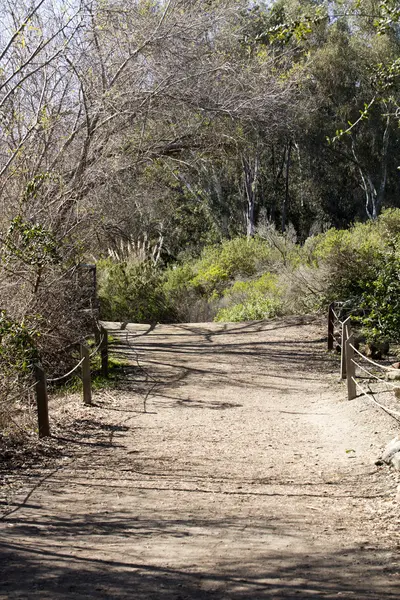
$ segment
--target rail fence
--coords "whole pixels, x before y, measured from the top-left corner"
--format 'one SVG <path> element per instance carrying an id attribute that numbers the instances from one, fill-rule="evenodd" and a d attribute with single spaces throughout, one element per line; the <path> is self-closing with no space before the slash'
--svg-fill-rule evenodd
<path id="1" fill-rule="evenodd" d="M 377 400 L 375 396 L 385 391 L 393 391 L 400 398 L 400 379 L 397 384 L 384 377 L 382 373 L 396 372 L 393 367 L 376 362 L 361 352 L 357 346 L 354 333 L 351 326 L 351 317 L 346 315 L 346 311 L 343 310 L 343 303 L 332 303 L 328 310 L 328 340 L 327 344 L 328 350 L 334 350 L 335 344 L 340 353 L 340 377 L 347 380 L 347 395 L 349 400 L 356 398 L 358 393 L 362 394 L 395 419 L 400 421 L 400 412 L 386 406 Z M 373 391 L 371 387 L 373 382 L 378 385 L 378 389 Z"/>
<path id="2" fill-rule="evenodd" d="M 108 332 L 102 325 L 96 332 L 95 336 L 97 345 L 91 353 L 87 344 L 87 339 L 83 342 L 78 342 L 80 349 L 80 359 L 77 363 L 71 370 L 59 377 L 55 378 L 47 378 L 44 369 L 40 363 L 34 364 L 34 369 L 35 383 L 31 386 L 35 388 L 38 420 L 38 432 L 39 438 L 50 436 L 49 414 L 48 403 L 48 384 L 55 384 L 67 379 L 80 369 L 83 387 L 83 403 L 87 405 L 92 405 L 91 373 L 90 362 L 92 357 L 99 352 L 101 357 L 101 373 L 104 377 L 108 377 Z"/>

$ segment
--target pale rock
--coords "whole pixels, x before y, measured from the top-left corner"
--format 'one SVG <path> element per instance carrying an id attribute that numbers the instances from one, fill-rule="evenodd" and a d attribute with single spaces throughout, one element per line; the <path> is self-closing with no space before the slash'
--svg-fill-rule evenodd
<path id="1" fill-rule="evenodd" d="M 386 379 L 389 381 L 396 381 L 400 380 L 400 369 L 394 369 L 386 372 Z"/>
<path id="2" fill-rule="evenodd" d="M 397 490 L 396 497 L 395 495 L 395 499 L 399 504 L 400 502 L 400 485 L 398 485 Z"/>
<path id="3" fill-rule="evenodd" d="M 381 458 L 385 463 L 390 464 L 392 458 L 396 453 L 400 453 L 400 441 L 399 437 L 395 438 L 389 442 L 384 451 Z"/>
<path id="4" fill-rule="evenodd" d="M 390 462 L 390 463 L 396 470 L 400 471 L 400 451 L 399 451 L 391 457 Z"/>

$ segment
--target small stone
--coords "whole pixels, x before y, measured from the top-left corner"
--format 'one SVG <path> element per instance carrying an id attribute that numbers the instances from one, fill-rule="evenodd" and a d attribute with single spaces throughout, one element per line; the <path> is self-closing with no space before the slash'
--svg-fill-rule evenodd
<path id="1" fill-rule="evenodd" d="M 396 502 L 400 503 L 400 485 L 398 485 L 397 490 L 397 492 L 395 498 Z"/>
<path id="2" fill-rule="evenodd" d="M 392 456 L 390 462 L 393 467 L 397 470 L 400 471 L 400 451 L 398 452 Z"/>
<path id="3" fill-rule="evenodd" d="M 389 442 L 384 451 L 381 458 L 385 463 L 390 464 L 391 460 L 391 459 L 396 453 L 400 452 L 400 440 L 397 436 Z"/>
<path id="4" fill-rule="evenodd" d="M 387 371 L 386 375 L 386 379 L 389 381 L 396 381 L 400 380 L 400 369 L 394 369 L 390 371 Z"/>

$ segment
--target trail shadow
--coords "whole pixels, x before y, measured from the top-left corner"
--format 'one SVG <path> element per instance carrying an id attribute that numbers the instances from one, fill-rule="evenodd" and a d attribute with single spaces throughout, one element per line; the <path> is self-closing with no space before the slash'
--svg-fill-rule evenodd
<path id="1" fill-rule="evenodd" d="M 295 317 L 291 319 L 234 324 L 182 324 L 162 326 L 150 326 L 129 324 L 124 331 L 113 329 L 114 339 L 110 347 L 112 354 L 130 364 L 122 368 L 121 375 L 115 383 L 116 389 L 145 396 L 149 393 L 149 398 L 171 399 L 175 396 L 171 391 L 195 385 L 198 391 L 198 395 L 189 394 L 190 399 L 176 398 L 176 407 L 208 408 L 213 410 L 227 408 L 223 401 L 212 403 L 202 398 L 202 391 L 221 390 L 226 387 L 253 391 L 263 390 L 286 394 L 295 393 L 298 380 L 314 382 L 321 380 L 321 374 L 330 374 L 337 368 L 337 361 L 327 353 L 323 344 L 325 340 L 318 335 L 311 339 L 302 335 L 302 326 L 311 323 L 316 319 Z M 286 330 L 295 327 L 295 339 L 291 339 L 291 332 L 279 340 L 273 339 L 269 334 L 279 329 Z"/>
<path id="2" fill-rule="evenodd" d="M 245 554 L 237 555 L 228 551 L 215 555 L 206 570 L 200 571 L 195 565 L 186 568 L 142 562 L 135 551 L 133 535 L 131 549 L 122 555 L 117 551 L 112 559 L 104 557 L 103 553 L 79 544 L 79 536 L 74 544 L 77 551 L 71 554 L 69 545 L 48 543 L 45 549 L 40 541 L 5 542 L 0 550 L 1 574 L 0 592 L 7 598 L 51 599 L 56 600 L 86 599 L 107 600 L 118 598 L 141 600 L 226 600 L 247 600 L 279 598 L 289 599 L 334 598 L 365 600 L 398 600 L 398 582 L 396 578 L 396 565 L 388 563 L 387 550 L 373 551 L 349 545 L 340 552 L 298 554 L 288 549 L 285 553 L 272 550 L 258 550 L 251 559 Z M 149 544 L 167 533 L 148 523 L 147 535 Z M 175 524 L 170 524 L 169 534 L 178 536 L 185 543 L 190 543 L 190 537 Z M 108 534 L 101 527 L 93 532 L 93 543 Z M 49 528 L 45 537 L 52 539 L 53 532 Z M 69 534 L 73 536 L 77 529 L 70 526 Z M 123 528 L 116 531 L 123 536 Z M 169 562 L 175 563 L 172 556 Z"/>
<path id="3" fill-rule="evenodd" d="M 190 408 L 205 408 L 213 410 L 224 410 L 234 408 L 238 408 L 243 406 L 242 404 L 229 402 L 209 401 L 199 401 L 191 399 L 178 399 L 176 403 L 179 406 Z"/>

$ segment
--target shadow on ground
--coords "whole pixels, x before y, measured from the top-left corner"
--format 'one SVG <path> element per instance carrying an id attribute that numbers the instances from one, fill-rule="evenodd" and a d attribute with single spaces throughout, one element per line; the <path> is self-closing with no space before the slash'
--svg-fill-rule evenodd
<path id="1" fill-rule="evenodd" d="M 3 566 L 0 588 L 0 597 L 7 598 L 51 599 L 55 600 L 93 598 L 98 600 L 128 598 L 139 600 L 175 600 L 194 599 L 237 600 L 267 598 L 305 599 L 314 598 L 352 598 L 356 600 L 395 600 L 399 595 L 394 591 L 396 574 L 387 563 L 387 553 L 382 551 L 371 558 L 366 550 L 351 547 L 344 553 L 310 557 L 286 554 L 284 567 L 281 553 L 270 554 L 266 551 L 264 556 L 253 557 L 249 565 L 245 561 L 229 562 L 228 557 L 217 557 L 215 567 L 207 572 L 198 573 L 195 566 L 191 569 L 182 569 L 141 563 L 135 559 L 134 536 L 132 540 L 132 550 L 121 555 L 116 548 L 114 560 L 103 560 L 100 553 L 90 558 L 79 556 L 79 545 L 74 550 L 74 556 L 62 544 L 52 549 L 50 529 L 43 533 L 46 550 L 40 544 L 27 541 L 23 543 L 6 542 L 0 550 L 0 561 Z M 370 563 L 369 574 L 365 578 L 365 566 Z M 70 527 L 70 535 L 74 535 L 74 527 Z M 149 527 L 147 533 L 150 537 L 153 531 Z"/>
<path id="2" fill-rule="evenodd" d="M 218 324 L 219 328 L 214 330 L 196 325 L 171 325 L 159 331 L 157 326 L 150 327 L 130 325 L 127 330 L 110 329 L 113 339 L 109 349 L 115 357 L 128 363 L 122 370 L 117 389 L 135 391 L 144 396 L 152 386 L 151 395 L 175 399 L 171 391 L 183 387 L 195 379 L 200 389 L 216 389 L 226 386 L 258 390 L 267 389 L 276 389 L 283 393 L 281 379 L 289 374 L 294 377 L 301 372 L 301 380 L 319 380 L 321 373 L 332 373 L 337 367 L 337 361 L 325 351 L 325 339 L 317 336 L 313 339 L 303 339 L 301 326 L 305 319 L 293 318 L 289 323 L 275 322 L 257 322 L 225 326 Z M 183 401 L 176 398 L 182 407 L 221 409 L 222 407 L 204 405 L 202 400 Z M 274 340 L 269 333 L 293 327 L 293 340 L 289 334 L 286 340 Z M 268 383 L 264 385 L 263 376 L 268 373 Z M 276 385 L 270 383 L 275 377 Z M 223 408 L 235 408 L 227 405 Z"/>

